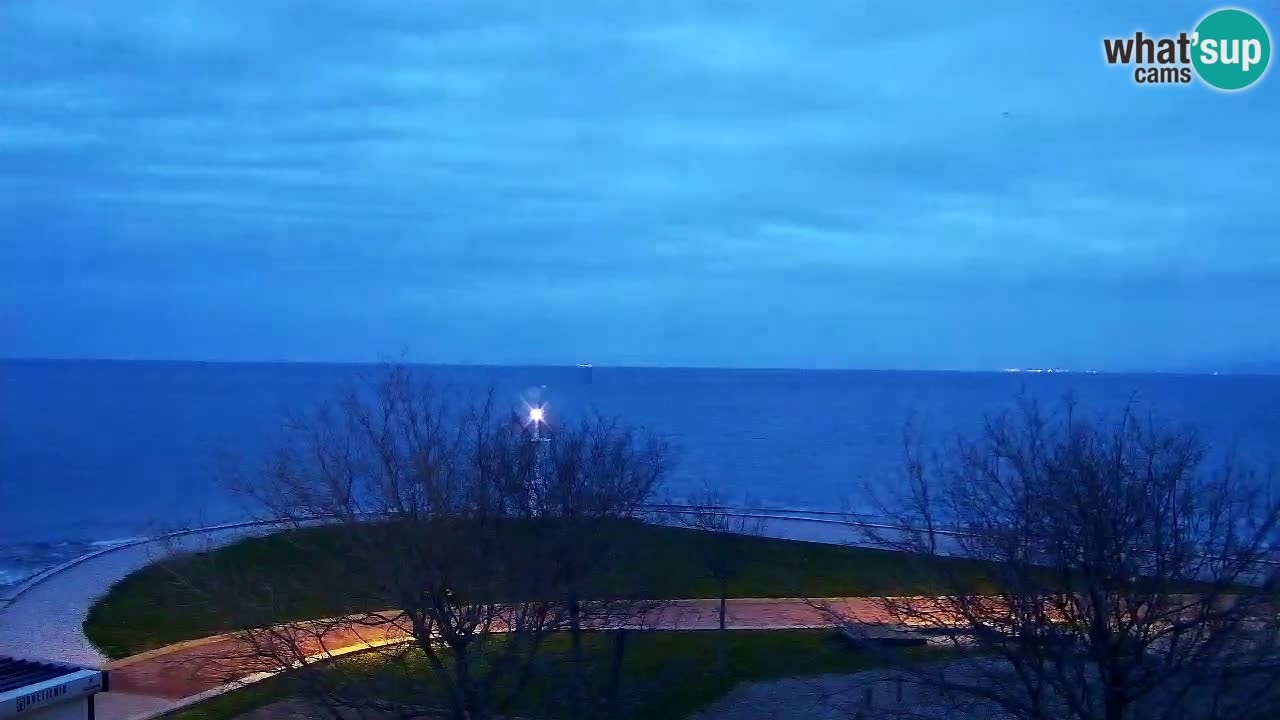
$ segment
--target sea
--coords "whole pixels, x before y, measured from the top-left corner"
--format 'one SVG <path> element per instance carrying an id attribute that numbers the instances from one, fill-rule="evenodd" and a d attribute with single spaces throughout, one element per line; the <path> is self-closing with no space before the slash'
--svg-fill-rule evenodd
<path id="1" fill-rule="evenodd" d="M 676 454 L 664 493 L 675 500 L 714 485 L 732 502 L 779 509 L 867 511 L 867 487 L 888 490 L 901 481 L 903 428 L 909 422 L 920 428 L 926 442 L 941 444 L 958 434 L 976 432 L 985 415 L 1008 408 L 1023 396 L 1056 403 L 1070 394 L 1084 413 L 1111 414 L 1132 402 L 1170 422 L 1194 424 L 1218 454 L 1231 452 L 1264 471 L 1280 463 L 1280 376 L 1069 373 L 754 370 L 669 368 L 421 366 L 415 369 L 434 384 L 460 396 L 488 392 L 517 411 L 528 405 L 544 406 L 552 424 L 597 412 L 669 438 Z M 342 387 L 379 371 L 377 365 L 0 360 L 0 595 L 34 573 L 101 548 L 175 529 L 231 522 L 248 517 L 253 511 L 218 480 L 215 458 L 226 451 L 247 457 L 266 452 L 284 414 L 333 397 Z"/>

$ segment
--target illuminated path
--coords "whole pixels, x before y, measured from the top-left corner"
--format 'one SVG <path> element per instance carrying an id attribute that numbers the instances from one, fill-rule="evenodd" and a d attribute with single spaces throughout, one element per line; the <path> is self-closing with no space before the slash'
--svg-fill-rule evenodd
<path id="1" fill-rule="evenodd" d="M 109 663 L 111 694 L 122 693 L 128 697 L 153 699 L 167 711 L 190 704 L 235 687 L 243 681 L 253 681 L 279 670 L 246 650 L 243 641 L 233 636 L 216 636 L 171 646 Z M 765 599 L 733 599 L 728 602 L 728 628 L 736 630 L 776 630 L 832 627 L 830 619 L 806 600 L 793 598 Z M 343 655 L 406 639 L 402 633 L 375 628 L 328 627 L 306 644 L 305 653 L 318 659 Z M 674 600 L 646 618 L 642 627 L 651 630 L 699 631 L 718 629 L 718 600 L 714 599 Z M 856 613 L 861 620 L 874 620 L 881 615 L 871 601 L 859 597 L 828 601 L 843 613 Z M 99 711 L 104 720 L 131 717 L 127 715 L 108 717 Z M 299 626 L 304 635 L 308 629 L 305 623 Z"/>

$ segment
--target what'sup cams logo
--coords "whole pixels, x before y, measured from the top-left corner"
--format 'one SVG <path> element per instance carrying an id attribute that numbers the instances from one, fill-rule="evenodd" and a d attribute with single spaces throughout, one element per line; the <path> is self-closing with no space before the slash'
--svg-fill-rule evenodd
<path id="1" fill-rule="evenodd" d="M 1182 32 L 1172 37 L 1150 37 L 1139 31 L 1131 37 L 1103 39 L 1104 54 L 1108 65 L 1134 65 L 1133 78 L 1138 84 L 1190 84 L 1194 75 L 1213 88 L 1225 91 L 1241 90 L 1255 84 L 1265 74 L 1271 56 L 1271 39 L 1266 27 L 1255 15 L 1240 9 L 1226 8 L 1211 12 L 1200 21 L 1192 32 Z"/>

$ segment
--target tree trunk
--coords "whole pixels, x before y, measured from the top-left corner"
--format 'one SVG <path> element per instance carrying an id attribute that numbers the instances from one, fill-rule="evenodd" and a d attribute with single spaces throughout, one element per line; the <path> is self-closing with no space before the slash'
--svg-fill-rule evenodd
<path id="1" fill-rule="evenodd" d="M 720 601 L 719 606 L 717 655 L 716 668 L 719 673 L 724 674 L 728 672 L 727 653 L 727 578 L 722 577 L 720 583 Z"/>
<path id="2" fill-rule="evenodd" d="M 1124 714 L 1125 706 L 1122 702 L 1118 702 L 1117 699 L 1109 695 L 1105 700 L 1105 720 L 1124 720 Z"/>
<path id="3" fill-rule="evenodd" d="M 581 607 L 578 599 L 574 593 L 569 600 L 572 677 L 571 684 L 571 717 L 578 719 L 586 716 L 585 709 L 586 691 L 584 654 L 582 645 Z"/>
<path id="4" fill-rule="evenodd" d="M 462 653 L 455 656 L 458 678 L 462 699 L 462 707 L 458 709 L 457 715 L 465 720 L 482 720 L 487 717 L 487 712 L 483 701 L 478 692 L 472 677 L 471 667 L 466 655 Z"/>
<path id="5" fill-rule="evenodd" d="M 1104 687 L 1104 712 L 1105 720 L 1124 720 L 1126 714 L 1127 702 L 1122 691 L 1113 683 L 1109 683 L 1109 687 Z"/>
<path id="6" fill-rule="evenodd" d="M 617 716 L 621 713 L 620 700 L 620 690 L 622 670 L 627 638 L 627 630 L 623 628 L 614 632 L 614 639 L 607 695 L 607 706 L 611 715 Z"/>

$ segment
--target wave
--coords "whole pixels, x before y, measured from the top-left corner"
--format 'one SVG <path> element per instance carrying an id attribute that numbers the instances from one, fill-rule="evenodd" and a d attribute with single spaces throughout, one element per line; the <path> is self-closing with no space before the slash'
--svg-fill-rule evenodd
<path id="1" fill-rule="evenodd" d="M 100 540 L 87 543 L 88 546 L 96 548 L 108 547 L 112 547 L 125 544 L 140 542 L 150 539 L 147 535 L 114 539 Z"/>
<path id="2" fill-rule="evenodd" d="M 0 591 L 9 589 L 42 572 L 91 553 L 147 539 L 140 536 L 136 537 L 114 538 L 88 541 L 78 540 L 54 540 L 0 544 Z"/>
<path id="3" fill-rule="evenodd" d="M 16 585 L 28 578 L 32 576 L 34 572 L 18 569 L 6 568 L 0 565 L 0 589 Z"/>

